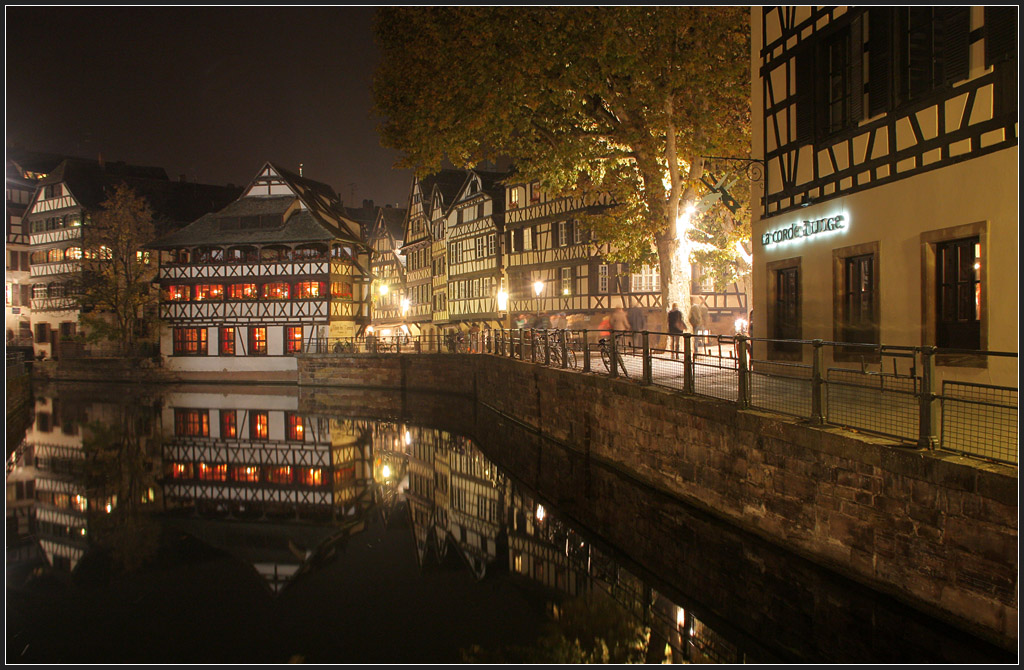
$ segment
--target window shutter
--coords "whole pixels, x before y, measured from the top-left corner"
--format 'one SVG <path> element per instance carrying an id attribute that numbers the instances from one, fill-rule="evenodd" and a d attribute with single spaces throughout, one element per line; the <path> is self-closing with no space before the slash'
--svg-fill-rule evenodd
<path id="1" fill-rule="evenodd" d="M 1015 56 L 1016 52 L 1018 17 L 1017 8 L 1012 6 L 984 7 L 985 53 L 986 67 L 1003 60 L 1009 59 Z"/>
<path id="2" fill-rule="evenodd" d="M 969 7 L 936 7 L 936 24 L 941 26 L 941 54 L 943 69 L 940 82 L 949 85 L 969 77 L 969 55 L 970 11 Z"/>
<path id="3" fill-rule="evenodd" d="M 796 141 L 801 144 L 813 141 L 814 136 L 815 100 L 814 92 L 815 76 L 815 62 L 814 53 L 811 48 L 806 48 L 796 55 L 795 64 L 796 71 L 795 92 L 795 119 L 796 123 L 795 136 Z"/>
<path id="4" fill-rule="evenodd" d="M 850 32 L 850 74 L 851 98 L 850 107 L 851 123 L 855 125 L 864 118 L 863 47 L 863 13 L 852 20 Z"/>
<path id="5" fill-rule="evenodd" d="M 868 9 L 869 52 L 868 77 L 868 115 L 873 116 L 886 112 L 891 108 L 892 76 L 891 71 L 892 47 L 891 43 L 893 8 L 873 8 Z"/>
<path id="6" fill-rule="evenodd" d="M 915 98 L 929 92 L 933 88 L 932 7 L 912 7 L 907 9 L 909 26 L 908 37 L 908 91 L 911 98 Z"/>

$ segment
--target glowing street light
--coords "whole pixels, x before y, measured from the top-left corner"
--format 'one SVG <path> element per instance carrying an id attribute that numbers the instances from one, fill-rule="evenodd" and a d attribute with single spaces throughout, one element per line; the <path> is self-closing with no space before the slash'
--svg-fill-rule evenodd
<path id="1" fill-rule="evenodd" d="M 544 283 L 542 280 L 538 280 L 533 283 L 533 288 L 535 296 L 539 298 L 542 293 L 544 289 Z"/>
<path id="2" fill-rule="evenodd" d="M 503 312 L 507 311 L 508 299 L 508 292 L 503 288 L 498 291 L 497 298 L 498 311 Z"/>
<path id="3" fill-rule="evenodd" d="M 389 291 L 389 286 L 386 284 L 381 284 L 379 287 L 379 292 L 382 297 L 387 295 Z"/>

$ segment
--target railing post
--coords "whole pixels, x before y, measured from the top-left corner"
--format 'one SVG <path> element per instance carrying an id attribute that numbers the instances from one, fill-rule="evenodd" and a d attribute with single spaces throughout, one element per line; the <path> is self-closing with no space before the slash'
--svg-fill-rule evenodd
<path id="1" fill-rule="evenodd" d="M 737 335 L 734 340 L 738 362 L 739 379 L 738 380 L 738 399 L 740 407 L 747 408 L 750 404 L 749 371 L 749 366 L 746 343 L 747 339 L 744 335 Z"/>
<path id="2" fill-rule="evenodd" d="M 684 378 L 683 389 L 685 393 L 694 394 L 694 370 L 692 333 L 683 333 L 684 347 Z"/>
<path id="3" fill-rule="evenodd" d="M 537 358 L 536 353 L 537 346 L 536 348 L 535 329 L 530 327 L 529 331 L 529 335 L 531 358 L 531 362 L 536 363 Z"/>
<path id="4" fill-rule="evenodd" d="M 591 372 L 589 337 L 589 330 L 582 330 L 582 355 L 583 359 L 582 364 L 582 368 L 583 372 Z"/>
<path id="5" fill-rule="evenodd" d="M 932 450 L 938 446 L 937 413 L 933 410 L 936 397 L 935 390 L 935 347 L 922 347 L 921 351 L 922 357 L 922 386 L 919 393 L 920 412 L 919 417 L 919 434 L 918 445 L 922 448 Z"/>
<path id="6" fill-rule="evenodd" d="M 642 331 L 642 350 L 643 364 L 642 383 L 650 386 L 653 382 L 653 363 L 650 346 L 649 331 Z"/>
<path id="7" fill-rule="evenodd" d="M 549 367 L 550 364 L 550 330 L 543 330 L 544 352 L 544 364 Z"/>
<path id="8" fill-rule="evenodd" d="M 823 349 L 823 342 L 819 338 L 812 341 L 812 375 L 811 422 L 814 424 L 823 424 L 823 379 L 822 375 L 824 366 Z"/>
<path id="9" fill-rule="evenodd" d="M 421 353 L 421 342 L 419 338 L 417 338 L 414 342 L 414 351 L 417 355 Z"/>
<path id="10" fill-rule="evenodd" d="M 612 378 L 618 377 L 618 365 L 617 340 L 615 331 L 610 331 L 610 371 L 609 373 Z"/>

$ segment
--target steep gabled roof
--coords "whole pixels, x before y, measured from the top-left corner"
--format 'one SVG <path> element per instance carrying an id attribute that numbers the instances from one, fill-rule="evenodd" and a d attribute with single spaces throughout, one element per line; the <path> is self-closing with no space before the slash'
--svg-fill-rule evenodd
<path id="1" fill-rule="evenodd" d="M 359 230 L 358 224 L 346 218 L 339 212 L 340 204 L 337 195 L 330 186 L 295 174 L 268 162 L 244 190 L 246 194 L 215 213 L 205 215 L 179 231 L 163 237 L 148 246 L 155 248 L 172 248 L 182 246 L 205 245 L 297 243 L 339 240 L 361 247 L 366 246 L 352 230 Z M 285 183 L 290 193 L 267 195 L 255 195 L 250 192 L 268 168 Z"/>

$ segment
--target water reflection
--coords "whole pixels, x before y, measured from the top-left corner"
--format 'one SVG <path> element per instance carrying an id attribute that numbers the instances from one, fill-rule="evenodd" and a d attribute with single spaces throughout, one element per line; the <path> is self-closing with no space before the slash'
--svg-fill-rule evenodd
<path id="1" fill-rule="evenodd" d="M 805 659 L 829 644 L 860 661 L 918 653 L 912 644 L 897 652 L 862 640 L 800 644 L 787 639 L 836 635 L 828 616 L 803 626 L 796 616 L 777 634 L 777 613 L 759 609 L 762 601 L 784 610 L 785 593 L 822 589 L 803 616 L 826 614 L 858 600 L 798 570 L 800 583 L 785 583 L 784 562 L 719 529 L 705 530 L 684 511 L 667 511 L 647 493 L 621 492 L 617 483 L 539 443 L 538 438 L 464 404 L 442 401 L 360 393 L 305 397 L 295 388 L 238 388 L 226 394 L 208 387 L 111 390 L 74 386 L 44 390 L 36 400 L 35 421 L 8 463 L 8 657 L 24 661 L 165 662 L 283 661 L 292 658 L 314 662 L 733 662 Z M 616 521 L 613 542 L 638 532 L 638 514 L 666 520 L 664 554 L 674 566 L 651 574 L 576 522 L 590 512 Z M 150 620 L 145 632 L 99 628 L 89 616 L 79 623 L 59 615 L 73 602 L 98 614 Z M 958 647 L 944 636 L 938 658 L 996 658 L 985 645 Z M 680 565 L 696 570 L 704 603 L 680 595 L 695 588 Z M 693 547 L 724 547 L 725 569 Z M 516 471 L 513 476 L 487 457 L 484 450 Z M 56 596 L 51 583 L 62 574 L 66 583 Z M 468 436 L 488 436 L 483 450 Z M 933 629 L 929 620 L 904 630 Z M 742 561 L 756 564 L 753 577 Z M 728 603 L 747 602 L 747 612 Z M 106 594 L 125 592 L 124 602 Z"/>

